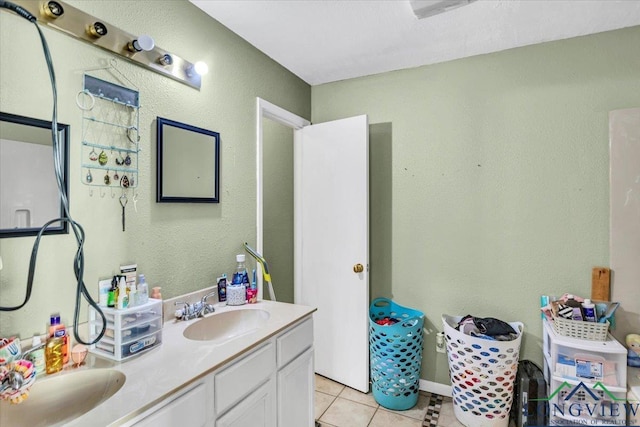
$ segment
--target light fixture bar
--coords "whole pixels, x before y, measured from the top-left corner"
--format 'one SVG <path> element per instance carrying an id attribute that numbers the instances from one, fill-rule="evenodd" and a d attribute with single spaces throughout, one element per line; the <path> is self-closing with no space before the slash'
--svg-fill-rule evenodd
<path id="1" fill-rule="evenodd" d="M 32 10 L 35 2 L 26 0 L 12 0 L 12 2 L 21 6 L 36 16 L 39 22 L 81 40 L 116 54 L 131 62 L 171 78 L 199 90 L 201 86 L 201 76 L 193 71 L 195 65 L 178 56 L 155 46 L 151 37 L 142 35 L 138 36 L 128 33 L 110 24 L 61 1 L 38 1 L 39 10 Z"/>

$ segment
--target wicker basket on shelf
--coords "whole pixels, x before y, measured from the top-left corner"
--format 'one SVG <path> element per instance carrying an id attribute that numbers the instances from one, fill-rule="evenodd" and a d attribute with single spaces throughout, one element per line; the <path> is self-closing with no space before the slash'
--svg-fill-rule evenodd
<path id="1" fill-rule="evenodd" d="M 554 329 L 557 334 L 564 336 L 594 341 L 606 341 L 609 327 L 609 322 L 599 323 L 584 321 L 579 321 L 566 319 L 555 316 L 553 320 Z"/>

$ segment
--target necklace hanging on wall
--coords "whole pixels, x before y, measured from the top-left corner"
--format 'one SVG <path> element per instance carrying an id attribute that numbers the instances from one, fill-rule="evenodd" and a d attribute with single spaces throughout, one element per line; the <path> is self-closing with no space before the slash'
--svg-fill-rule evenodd
<path id="1" fill-rule="evenodd" d="M 85 178 L 87 183 L 91 183 L 93 180 L 92 173 L 91 175 L 91 170 L 89 169 Z"/>
<path id="2" fill-rule="evenodd" d="M 105 185 L 110 185 L 111 181 L 111 179 L 109 175 L 109 172 L 108 169 L 104 177 L 104 181 Z"/>

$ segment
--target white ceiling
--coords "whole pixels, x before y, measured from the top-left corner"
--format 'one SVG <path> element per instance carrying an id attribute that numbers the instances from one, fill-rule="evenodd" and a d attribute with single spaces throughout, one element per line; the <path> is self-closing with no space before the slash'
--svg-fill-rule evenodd
<path id="1" fill-rule="evenodd" d="M 313 85 L 440 62 L 528 45 L 640 25 L 640 0 L 479 0 L 462 7 L 420 20 L 413 13 L 408 0 L 189 0 L 194 4 L 309 84 Z"/>

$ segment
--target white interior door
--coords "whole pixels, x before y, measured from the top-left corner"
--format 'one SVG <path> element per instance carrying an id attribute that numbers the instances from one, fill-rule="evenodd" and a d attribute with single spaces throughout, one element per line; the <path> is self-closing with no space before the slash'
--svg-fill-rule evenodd
<path id="1" fill-rule="evenodd" d="M 318 308 L 314 320 L 315 372 L 366 393 L 369 389 L 368 309 L 369 302 L 368 251 L 369 226 L 368 163 L 368 126 L 367 115 L 307 126 L 296 132 L 297 145 L 296 198 L 297 224 L 300 228 L 299 243 L 301 247 L 296 264 L 296 302 Z M 359 264 L 363 266 L 363 272 L 355 273 L 354 268 Z"/>

